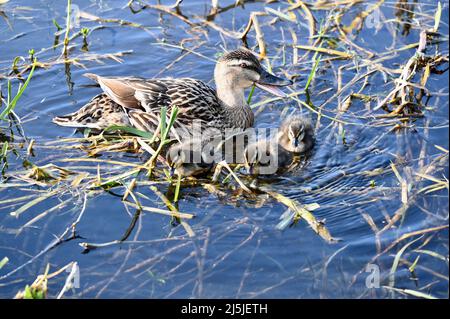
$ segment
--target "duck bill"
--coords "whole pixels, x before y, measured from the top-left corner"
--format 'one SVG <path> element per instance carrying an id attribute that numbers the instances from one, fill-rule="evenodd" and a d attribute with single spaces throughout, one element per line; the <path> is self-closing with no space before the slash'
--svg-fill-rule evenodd
<path id="1" fill-rule="evenodd" d="M 254 164 L 251 164 L 247 169 L 248 174 L 253 175 L 255 175 L 255 169 Z"/>
<path id="2" fill-rule="evenodd" d="M 264 70 L 263 69 L 260 78 L 255 84 L 257 87 L 277 96 L 281 97 L 285 97 L 288 95 L 278 88 L 280 87 L 285 86 L 287 86 L 292 84 L 294 83 L 290 80 L 275 76 L 275 75 L 271 74 Z"/>
<path id="3" fill-rule="evenodd" d="M 175 175 L 176 171 L 176 170 L 175 166 L 171 166 L 169 172 L 169 177 L 173 177 Z"/>

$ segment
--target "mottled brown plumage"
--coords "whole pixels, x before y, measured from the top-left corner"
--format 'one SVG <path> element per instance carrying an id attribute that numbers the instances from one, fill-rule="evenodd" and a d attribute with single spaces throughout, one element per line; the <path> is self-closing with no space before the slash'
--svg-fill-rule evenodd
<path id="1" fill-rule="evenodd" d="M 141 130 L 153 132 L 159 123 L 160 112 L 162 107 L 166 107 L 169 112 L 176 105 L 179 110 L 175 127 L 189 128 L 196 121 L 204 127 L 215 128 L 221 130 L 228 128 L 235 128 L 244 129 L 253 126 L 253 112 L 247 104 L 244 97 L 244 90 L 254 84 L 273 93 L 279 93 L 275 87 L 289 85 L 291 81 L 278 78 L 264 71 L 256 57 L 250 51 L 241 49 L 226 54 L 217 62 L 215 70 L 216 91 L 201 81 L 189 78 L 176 79 L 172 78 L 154 79 L 147 79 L 132 77 L 105 77 L 92 74 L 85 75 L 98 83 L 104 92 L 96 97 L 78 111 L 65 116 L 56 117 L 52 120 L 58 125 L 77 127 L 94 127 L 98 129 L 103 129 L 113 124 L 118 124 L 117 118 L 123 125 L 131 125 Z M 102 108 L 100 117 L 96 108 Z"/>
<path id="2" fill-rule="evenodd" d="M 122 106 L 114 102 L 106 94 L 101 93 L 90 100 L 87 104 L 77 111 L 66 115 L 54 118 L 53 121 L 62 126 L 67 126 L 79 128 L 103 129 L 112 125 L 129 126 L 131 125 L 129 118 L 124 111 Z"/>

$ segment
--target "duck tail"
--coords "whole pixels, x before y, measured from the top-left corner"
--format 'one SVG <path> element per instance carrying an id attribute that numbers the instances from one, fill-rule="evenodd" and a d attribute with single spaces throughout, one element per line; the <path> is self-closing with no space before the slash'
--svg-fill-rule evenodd
<path id="1" fill-rule="evenodd" d="M 61 116 L 57 116 L 52 119 L 53 123 L 61 126 L 77 128 L 97 128 L 95 124 L 94 116 L 95 112 L 95 108 L 101 98 L 101 95 L 97 95 L 92 99 L 85 105 L 78 110 L 74 112 Z"/>
<path id="2" fill-rule="evenodd" d="M 61 126 L 74 127 L 75 124 L 77 124 L 76 120 L 75 122 L 76 115 L 75 117 L 76 113 L 77 112 L 61 116 L 57 116 L 52 119 L 52 122 L 56 124 Z"/>
<path id="3" fill-rule="evenodd" d="M 105 94 L 99 94 L 90 100 L 85 106 L 74 112 L 66 115 L 54 117 L 52 121 L 56 124 L 61 126 L 77 128 L 87 128 L 98 129 L 100 130 L 112 125 L 128 125 L 129 123 L 125 112 L 122 107 L 114 102 Z"/>
<path id="4" fill-rule="evenodd" d="M 98 75 L 91 73 L 85 73 L 82 75 L 96 82 L 98 82 Z"/>
<path id="5" fill-rule="evenodd" d="M 102 129 L 95 123 L 91 123 L 81 119 L 83 115 L 80 111 L 83 109 L 80 109 L 80 110 L 76 112 L 61 116 L 57 116 L 52 119 L 52 122 L 60 126 L 76 128 L 83 128 Z"/>

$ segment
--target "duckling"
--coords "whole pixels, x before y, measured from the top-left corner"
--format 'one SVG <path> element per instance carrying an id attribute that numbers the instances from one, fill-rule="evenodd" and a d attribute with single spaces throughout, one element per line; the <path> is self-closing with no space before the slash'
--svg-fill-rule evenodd
<path id="1" fill-rule="evenodd" d="M 172 106 L 177 106 L 179 110 L 175 126 L 190 126 L 194 121 L 198 121 L 203 126 L 224 130 L 228 128 L 246 129 L 253 126 L 254 120 L 254 115 L 244 96 L 244 90 L 254 85 L 273 94 L 280 96 L 287 96 L 277 87 L 291 85 L 292 81 L 271 74 L 264 70 L 257 58 L 248 49 L 239 49 L 225 54 L 217 61 L 214 72 L 216 90 L 199 80 L 189 78 L 173 79 L 175 78 L 147 79 L 132 77 L 106 77 L 93 74 L 85 75 L 98 83 L 104 92 L 96 96 L 86 105 L 74 113 L 54 118 L 53 122 L 61 126 L 78 127 L 89 127 L 99 129 L 103 129 L 118 122 L 126 125 L 129 121 L 132 127 L 145 131 L 153 132 L 158 125 L 159 116 L 162 107 L 166 107 L 169 115 Z"/>
<path id="2" fill-rule="evenodd" d="M 314 130 L 310 121 L 302 117 L 298 116 L 294 116 L 285 120 L 281 125 L 279 129 L 278 138 L 278 143 L 282 148 L 291 153 L 298 155 L 303 154 L 309 151 L 313 147 L 315 139 L 314 134 Z"/>
<path id="3" fill-rule="evenodd" d="M 208 151 L 205 145 L 210 138 L 188 138 L 171 146 L 167 151 L 166 155 L 166 159 L 171 168 L 171 174 L 175 173 L 184 177 L 196 176 L 208 173 L 213 170 L 215 163 L 214 159 Z"/>
<path id="4" fill-rule="evenodd" d="M 247 146 L 245 153 L 245 164 L 250 174 L 270 174 L 282 172 L 290 169 L 297 164 L 295 160 L 299 156 L 307 153 L 312 149 L 315 140 L 314 135 L 314 131 L 310 121 L 298 116 L 294 116 L 289 118 L 282 123 L 277 134 L 274 138 L 268 139 L 260 140 Z"/>

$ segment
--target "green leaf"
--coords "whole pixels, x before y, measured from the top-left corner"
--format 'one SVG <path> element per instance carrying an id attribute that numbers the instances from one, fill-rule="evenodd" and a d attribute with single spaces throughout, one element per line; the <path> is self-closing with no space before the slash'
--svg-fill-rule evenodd
<path id="1" fill-rule="evenodd" d="M 54 18 L 52 21 L 55 26 L 57 29 L 57 31 L 61 31 L 62 29 L 62 28 L 57 22 Z"/>
<path id="2" fill-rule="evenodd" d="M 181 176 L 182 175 L 178 174 L 177 182 L 175 190 L 174 199 L 175 204 L 178 201 L 180 189 L 181 181 Z"/>
<path id="3" fill-rule="evenodd" d="M 0 115 L 0 119 L 5 120 L 5 116 L 11 113 L 14 109 L 18 101 L 27 87 L 33 75 L 35 68 L 37 59 L 35 58 L 33 63 L 32 68 L 24 84 L 19 88 L 18 92 L 11 102 L 9 103 Z M 10 97 L 9 99 L 10 93 L 10 88 L 9 86 L 8 95 L 8 103 L 10 99 Z"/>
<path id="4" fill-rule="evenodd" d="M 0 153 L 0 157 L 2 158 L 6 158 L 7 152 L 8 151 L 8 147 L 9 143 L 6 141 L 4 141 L 1 152 Z"/>
<path id="5" fill-rule="evenodd" d="M 321 56 L 318 56 L 317 58 L 317 51 L 314 56 L 315 60 L 314 66 L 313 67 L 310 73 L 306 83 L 304 91 L 307 91 L 310 85 L 310 84 L 315 76 L 319 64 L 321 59 Z"/>
<path id="6" fill-rule="evenodd" d="M 414 272 L 415 268 L 416 267 L 418 262 L 420 258 L 420 254 L 419 256 L 417 256 L 415 260 L 411 266 L 410 265 L 409 270 L 411 273 Z"/>
<path id="7" fill-rule="evenodd" d="M 247 104 L 250 104 L 251 102 L 251 100 L 255 90 L 255 85 L 253 85 L 251 90 L 247 99 Z"/>
<path id="8" fill-rule="evenodd" d="M 26 285 L 24 292 L 24 299 L 34 299 L 34 296 L 32 290 L 29 285 Z"/>
<path id="9" fill-rule="evenodd" d="M 42 290 L 35 288 L 31 287 L 28 285 L 26 285 L 24 292 L 23 300 L 24 299 L 45 299 L 45 292 Z"/>
<path id="10" fill-rule="evenodd" d="M 154 135 L 148 132 L 144 131 L 131 127 L 126 126 L 112 125 L 105 129 L 105 131 L 113 131 L 118 130 L 122 131 L 135 135 L 145 138 L 152 139 Z"/>
<path id="11" fill-rule="evenodd" d="M 34 293 L 34 299 L 45 299 L 45 292 L 41 290 L 36 290 Z"/>

